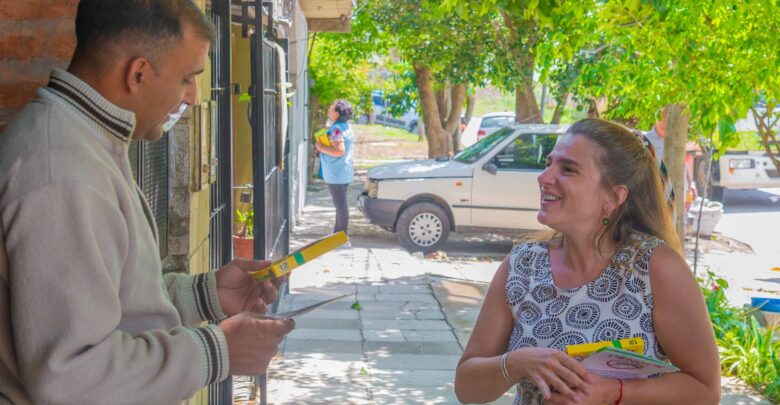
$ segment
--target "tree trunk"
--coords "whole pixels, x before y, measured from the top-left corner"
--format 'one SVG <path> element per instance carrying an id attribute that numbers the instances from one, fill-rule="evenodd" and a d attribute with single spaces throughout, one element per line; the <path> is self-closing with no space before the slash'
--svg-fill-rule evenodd
<path id="1" fill-rule="evenodd" d="M 589 105 L 587 113 L 587 117 L 590 118 L 600 118 L 600 114 L 598 110 L 597 105 L 595 101 L 591 99 L 589 102 Z"/>
<path id="2" fill-rule="evenodd" d="M 533 89 L 533 82 L 525 77 L 523 86 L 518 86 L 515 92 L 516 100 L 515 110 L 517 123 L 543 123 L 540 109 L 537 103 Z"/>
<path id="3" fill-rule="evenodd" d="M 463 103 L 466 98 L 466 86 L 463 84 L 459 84 L 448 88 L 449 97 L 447 99 L 449 104 L 446 106 L 448 111 L 447 118 L 444 125 L 448 128 L 453 128 L 448 144 L 448 153 L 451 156 L 460 151 L 461 147 L 461 137 L 462 133 L 461 128 L 461 123 L 462 107 Z"/>
<path id="4" fill-rule="evenodd" d="M 442 123 L 447 119 L 449 112 L 450 103 L 451 99 L 450 88 L 444 85 L 441 89 L 436 92 L 436 98 L 439 114 L 439 118 Z"/>
<path id="5" fill-rule="evenodd" d="M 551 124 L 560 124 L 561 119 L 569 97 L 569 93 L 562 99 L 556 99 L 556 106 L 551 120 Z"/>
<path id="6" fill-rule="evenodd" d="M 460 118 L 466 94 L 466 88 L 465 84 L 459 84 L 452 86 L 451 91 L 449 116 L 444 124 L 448 133 L 452 134 L 451 148 L 448 152 L 454 153 L 460 150 Z"/>
<path id="7" fill-rule="evenodd" d="M 461 84 L 456 85 L 449 89 L 441 90 L 445 93 L 437 95 L 433 88 L 433 76 L 429 67 L 416 63 L 414 65 L 419 96 L 423 113 L 423 119 L 425 123 L 425 131 L 428 142 L 428 154 L 430 158 L 448 156 L 450 151 L 450 136 L 459 124 L 459 120 L 465 95 L 465 85 Z M 439 99 L 449 99 L 449 104 L 440 109 Z M 441 110 L 447 110 L 448 114 L 444 115 Z"/>
<path id="8" fill-rule="evenodd" d="M 560 124 L 560 123 L 564 109 L 564 105 L 562 104 L 557 104 L 554 111 L 551 121 L 551 124 Z"/>
<path id="9" fill-rule="evenodd" d="M 425 132 L 428 143 L 428 157 L 433 158 L 447 155 L 446 144 L 447 146 L 447 134 L 442 127 L 439 112 L 437 98 L 433 90 L 433 80 L 431 71 L 429 67 L 415 63 L 414 67 L 416 75 L 417 86 L 425 123 Z"/>
<path id="10" fill-rule="evenodd" d="M 774 129 L 780 119 L 780 111 L 775 111 L 775 104 L 771 102 L 766 104 L 766 109 L 763 114 L 759 114 L 755 108 L 751 108 L 755 124 L 761 139 L 762 144 L 765 152 L 775 166 L 778 171 L 780 171 L 780 143 L 777 138 L 777 134 Z"/>
<path id="11" fill-rule="evenodd" d="M 519 80 L 520 84 L 515 89 L 515 104 L 516 122 L 521 123 L 543 123 L 543 118 L 533 90 L 533 77 L 535 61 L 535 50 L 538 40 L 536 22 L 529 19 L 515 18 L 505 11 L 502 11 L 503 20 L 510 33 L 511 50 L 521 76 Z"/>
<path id="12" fill-rule="evenodd" d="M 313 178 L 315 173 L 315 164 L 317 153 L 318 153 L 314 145 L 314 133 L 324 124 L 324 120 L 322 120 L 319 101 L 318 97 L 314 95 L 310 95 L 310 101 L 309 118 L 311 123 L 308 136 L 309 141 L 308 148 L 308 163 L 309 172 L 308 174 L 309 178 Z"/>
<path id="13" fill-rule="evenodd" d="M 666 136 L 664 140 L 664 154 L 663 158 L 668 171 L 669 176 L 675 196 L 674 208 L 675 216 L 675 226 L 680 243 L 684 242 L 684 212 L 686 185 L 685 184 L 685 148 L 688 137 L 688 130 L 690 118 L 690 112 L 684 104 L 678 103 L 667 106 L 666 131 Z"/>
<path id="14" fill-rule="evenodd" d="M 465 123 L 467 126 L 472 117 L 476 102 L 476 95 L 474 89 L 467 89 L 466 106 L 466 110 L 464 116 Z"/>

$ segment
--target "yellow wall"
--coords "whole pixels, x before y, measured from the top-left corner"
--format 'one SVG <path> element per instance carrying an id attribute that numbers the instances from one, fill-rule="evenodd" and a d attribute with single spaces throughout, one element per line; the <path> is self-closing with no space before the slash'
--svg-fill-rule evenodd
<path id="1" fill-rule="evenodd" d="M 247 111 L 249 102 L 239 102 L 239 96 L 234 94 L 232 98 L 233 120 L 233 185 L 240 186 L 252 182 L 252 133 Z M 232 71 L 232 82 L 241 84 L 241 93 L 247 93 L 251 78 L 251 66 L 250 43 L 249 38 L 242 38 L 240 25 L 233 25 L 231 29 Z M 239 202 L 240 189 L 234 189 L 234 200 L 236 204 L 236 209 L 245 210 L 252 206 Z"/>
<path id="2" fill-rule="evenodd" d="M 189 265 L 190 273 L 195 274 L 209 271 L 209 227 L 210 205 L 210 188 L 206 187 L 204 191 L 193 192 L 190 198 L 190 223 L 189 234 L 190 240 Z M 207 103 L 211 98 L 211 78 L 212 74 L 211 61 L 206 64 L 205 70 L 197 79 L 198 86 L 196 100 Z M 196 160 L 195 146 L 200 136 L 210 136 L 210 134 L 200 134 L 200 128 L 196 125 L 191 125 L 192 139 L 190 152 L 191 166 L 194 170 L 200 170 L 200 162 Z M 204 388 L 197 393 L 188 401 L 188 405 L 208 405 L 208 389 Z M 202 10 L 205 10 L 205 0 L 195 0 Z"/>

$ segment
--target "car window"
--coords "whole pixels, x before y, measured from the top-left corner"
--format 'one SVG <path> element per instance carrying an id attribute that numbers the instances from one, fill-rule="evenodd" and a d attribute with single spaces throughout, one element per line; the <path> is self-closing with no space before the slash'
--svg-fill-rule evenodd
<path id="1" fill-rule="evenodd" d="M 495 116 L 491 117 L 484 117 L 480 126 L 481 128 L 496 127 L 502 127 L 510 125 L 514 122 L 514 117 L 510 116 Z"/>
<path id="2" fill-rule="evenodd" d="M 552 150 L 558 138 L 558 134 L 522 134 L 500 151 L 493 159 L 493 163 L 497 166 L 499 170 L 514 170 L 521 169 L 544 170 L 547 156 Z"/>
<path id="3" fill-rule="evenodd" d="M 504 128 L 483 138 L 476 143 L 460 152 L 453 157 L 453 160 L 463 163 L 472 163 L 484 156 L 498 144 L 500 143 L 513 133 L 513 130 L 509 128 Z"/>

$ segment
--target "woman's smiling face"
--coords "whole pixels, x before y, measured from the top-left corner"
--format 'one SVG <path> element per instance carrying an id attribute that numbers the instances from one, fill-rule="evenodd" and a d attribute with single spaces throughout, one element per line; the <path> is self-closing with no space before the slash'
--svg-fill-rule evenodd
<path id="1" fill-rule="evenodd" d="M 537 216 L 540 223 L 562 233 L 594 231 L 602 225 L 602 218 L 609 214 L 610 197 L 603 185 L 599 160 L 604 152 L 593 142 L 583 136 L 566 134 L 562 137 L 547 158 L 547 167 L 537 178 L 541 193 L 541 208 Z"/>

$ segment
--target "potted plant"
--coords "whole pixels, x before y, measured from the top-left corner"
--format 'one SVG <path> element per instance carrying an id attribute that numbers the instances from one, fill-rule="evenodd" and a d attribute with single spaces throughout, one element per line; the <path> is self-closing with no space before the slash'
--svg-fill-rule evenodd
<path id="1" fill-rule="evenodd" d="M 236 210 L 236 217 L 239 227 L 238 233 L 233 236 L 234 256 L 240 258 L 253 259 L 254 229 L 254 216 L 253 209 L 250 208 L 249 210 L 245 211 Z"/>

